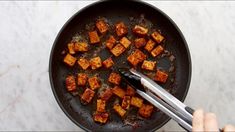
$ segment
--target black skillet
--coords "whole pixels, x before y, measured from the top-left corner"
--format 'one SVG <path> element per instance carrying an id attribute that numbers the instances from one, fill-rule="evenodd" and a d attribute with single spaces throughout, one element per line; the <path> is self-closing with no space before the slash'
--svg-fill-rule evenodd
<path id="1" fill-rule="evenodd" d="M 185 99 L 190 84 L 191 74 L 191 62 L 189 50 L 186 42 L 182 34 L 174 22 L 164 13 L 155 7 L 141 1 L 133 0 L 106 0 L 104 1 L 100 1 L 90 5 L 79 11 L 69 19 L 60 31 L 56 38 L 51 51 L 49 66 L 49 73 L 51 86 L 55 97 L 59 105 L 65 114 L 78 126 L 87 131 L 154 131 L 161 127 L 171 119 L 160 111 L 155 110 L 152 116 L 148 119 L 135 120 L 135 127 L 129 125 L 125 125 L 120 117 L 115 114 L 111 114 L 109 121 L 105 125 L 101 125 L 94 122 L 91 115 L 95 110 L 95 103 L 85 106 L 81 104 L 79 96 L 74 96 L 67 92 L 65 86 L 65 77 L 69 74 L 75 74 L 83 71 L 77 66 L 70 68 L 63 63 L 64 54 L 62 54 L 67 47 L 67 43 L 71 41 L 72 37 L 78 34 L 85 36 L 87 36 L 86 26 L 100 17 L 105 17 L 111 24 L 120 21 L 124 21 L 126 24 L 131 26 L 144 16 L 146 23 L 152 23 L 151 29 L 159 29 L 166 39 L 163 45 L 176 59 L 174 63 L 175 72 L 169 76 L 174 79 L 168 79 L 168 84 L 160 84 L 167 89 L 177 98 L 182 101 Z M 126 61 L 126 58 L 129 52 L 125 52 L 120 58 L 116 58 L 110 54 L 107 50 L 104 50 L 98 53 L 102 60 L 107 58 L 111 55 L 114 60 L 116 69 L 118 66 L 131 67 Z M 93 73 L 98 73 L 103 80 L 107 80 L 108 74 L 112 71 L 101 68 Z M 158 67 L 165 69 L 169 68 L 169 63 L 163 58 L 158 59 Z M 99 44 L 93 47 L 90 47 L 89 53 L 92 57 L 93 51 L 103 44 Z M 135 112 L 138 110 L 134 109 L 131 111 Z M 111 108 L 109 112 L 113 113 Z M 79 53 L 76 57 L 80 57 Z M 131 29 L 128 33 L 131 34 Z M 131 19 L 136 19 L 136 21 Z"/>

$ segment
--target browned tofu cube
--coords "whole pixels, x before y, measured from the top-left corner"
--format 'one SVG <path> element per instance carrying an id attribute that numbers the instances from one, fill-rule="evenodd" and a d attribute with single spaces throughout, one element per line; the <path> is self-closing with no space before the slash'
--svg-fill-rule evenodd
<path id="1" fill-rule="evenodd" d="M 131 97 L 129 96 L 124 96 L 122 102 L 122 108 L 127 109 L 129 109 L 131 100 Z"/>
<path id="2" fill-rule="evenodd" d="M 90 62 L 86 59 L 84 58 L 80 58 L 78 61 L 79 66 L 84 70 L 85 70 L 90 66 Z"/>
<path id="3" fill-rule="evenodd" d="M 120 43 L 126 48 L 128 48 L 130 46 L 131 42 L 131 41 L 127 39 L 129 38 L 124 37 L 120 40 Z"/>
<path id="4" fill-rule="evenodd" d="M 135 89 L 128 85 L 126 91 L 126 95 L 130 96 L 134 96 L 135 94 Z"/>
<path id="5" fill-rule="evenodd" d="M 77 59 L 71 55 L 69 54 L 68 54 L 64 57 L 64 61 L 67 65 L 72 66 L 74 65 Z"/>
<path id="6" fill-rule="evenodd" d="M 139 112 L 139 115 L 146 118 L 150 117 L 153 111 L 153 108 L 155 108 L 151 105 L 143 104 L 139 109 L 138 114 Z"/>
<path id="7" fill-rule="evenodd" d="M 148 29 L 144 27 L 139 25 L 135 25 L 133 29 L 131 30 L 136 34 L 142 36 L 147 35 L 148 31 Z"/>
<path id="8" fill-rule="evenodd" d="M 70 54 L 75 54 L 75 48 L 74 50 L 75 46 L 74 48 L 74 43 L 68 43 L 67 48 L 68 46 L 68 50 Z"/>
<path id="9" fill-rule="evenodd" d="M 131 105 L 132 105 L 139 108 L 141 107 L 143 103 L 143 99 L 142 99 L 138 97 L 132 97 L 131 100 Z"/>
<path id="10" fill-rule="evenodd" d="M 77 82 L 78 86 L 85 86 L 87 81 L 88 77 L 85 73 L 79 73 L 77 77 Z"/>
<path id="11" fill-rule="evenodd" d="M 122 22 L 120 22 L 116 24 L 115 27 L 117 36 L 122 36 L 127 34 L 128 33 L 128 29 L 124 23 Z"/>
<path id="12" fill-rule="evenodd" d="M 111 35 L 107 41 L 106 39 L 106 47 L 111 50 L 114 46 L 116 42 L 116 38 L 115 40 L 114 36 Z"/>
<path id="13" fill-rule="evenodd" d="M 113 94 L 117 95 L 118 97 L 123 98 L 125 95 L 125 91 L 121 88 L 118 86 L 116 86 L 113 88 L 112 89 Z"/>
<path id="14" fill-rule="evenodd" d="M 126 112 L 119 104 L 114 104 L 113 108 L 121 117 L 125 117 L 123 116 L 127 113 Z"/>
<path id="15" fill-rule="evenodd" d="M 89 85 L 92 90 L 94 90 L 98 88 L 100 88 L 101 84 L 101 83 L 98 77 L 94 76 L 88 79 L 88 81 Z"/>
<path id="16" fill-rule="evenodd" d="M 109 115 L 107 112 L 95 112 L 93 115 L 93 119 L 96 123 L 97 122 L 104 124 L 107 122 Z"/>
<path id="17" fill-rule="evenodd" d="M 105 112 L 106 102 L 105 100 L 99 99 L 97 101 L 97 110 L 95 111 L 100 112 Z"/>
<path id="18" fill-rule="evenodd" d="M 102 62 L 100 57 L 95 57 L 90 60 L 91 69 L 94 69 L 92 70 L 97 69 L 101 67 L 102 67 Z"/>
<path id="19" fill-rule="evenodd" d="M 99 43 L 100 41 L 100 39 L 97 33 L 97 31 L 93 31 L 88 33 L 89 35 L 91 45 L 92 44 Z"/>
<path id="20" fill-rule="evenodd" d="M 155 77 L 155 79 L 154 80 L 159 82 L 164 83 L 166 82 L 168 78 L 168 74 L 162 71 L 158 70 L 157 71 Z"/>
<path id="21" fill-rule="evenodd" d="M 160 45 L 159 45 L 151 51 L 151 55 L 154 57 L 158 56 L 160 54 L 164 51 L 163 47 Z"/>
<path id="22" fill-rule="evenodd" d="M 117 73 L 112 72 L 109 77 L 108 80 L 109 82 L 114 84 L 119 85 L 121 80 L 121 76 Z"/>
<path id="23" fill-rule="evenodd" d="M 135 66 L 139 63 L 144 61 L 147 57 L 143 52 L 138 49 L 136 49 L 132 54 L 128 56 L 127 60 L 134 66 Z"/>
<path id="24" fill-rule="evenodd" d="M 136 48 L 140 48 L 145 46 L 146 44 L 146 40 L 143 38 L 136 38 L 134 41 L 134 43 L 136 47 Z"/>
<path id="25" fill-rule="evenodd" d="M 113 93 L 111 88 L 108 88 L 100 94 L 99 98 L 101 98 L 103 100 L 108 101 L 111 97 Z"/>
<path id="26" fill-rule="evenodd" d="M 66 78 L 66 87 L 68 91 L 72 91 L 76 90 L 76 86 L 75 77 L 72 75 L 68 76 Z"/>
<path id="27" fill-rule="evenodd" d="M 150 61 L 144 60 L 144 61 L 141 67 L 143 69 L 153 71 L 155 67 L 156 63 L 156 61 Z"/>
<path id="28" fill-rule="evenodd" d="M 151 52 L 154 47 L 156 43 L 151 39 L 150 38 L 144 48 L 146 50 L 149 52 Z"/>
<path id="29" fill-rule="evenodd" d="M 103 62 L 104 67 L 107 68 L 111 68 L 114 64 L 114 63 L 111 57 L 110 57 L 104 61 Z"/>
<path id="30" fill-rule="evenodd" d="M 151 35 L 152 37 L 158 44 L 162 42 L 164 38 L 159 32 L 153 32 Z"/>
<path id="31" fill-rule="evenodd" d="M 100 33 L 104 34 L 105 33 L 108 31 L 108 24 L 103 20 L 99 20 L 96 22 L 96 26 Z"/>
<path id="32" fill-rule="evenodd" d="M 78 52 L 84 52 L 88 51 L 88 44 L 85 42 L 76 42 L 74 45 L 74 50 Z"/>
<path id="33" fill-rule="evenodd" d="M 95 94 L 96 93 L 92 90 L 88 88 L 86 88 L 86 89 L 82 95 L 81 98 L 82 103 L 85 104 L 86 104 L 90 103 L 93 98 Z"/>
<path id="34" fill-rule="evenodd" d="M 111 51 L 113 55 L 117 57 L 118 56 L 124 52 L 125 51 L 125 47 L 121 44 L 117 44 Z"/>

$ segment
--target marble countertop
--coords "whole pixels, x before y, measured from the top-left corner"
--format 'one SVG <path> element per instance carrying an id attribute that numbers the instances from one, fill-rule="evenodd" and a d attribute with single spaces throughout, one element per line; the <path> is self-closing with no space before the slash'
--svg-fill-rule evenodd
<path id="1" fill-rule="evenodd" d="M 67 118 L 58 105 L 51 90 L 49 81 L 48 70 L 49 55 L 54 40 L 61 27 L 71 16 L 83 7 L 95 1 L 92 1 L 34 1 L 30 2 L 24 1 L 1 1 L 0 4 L 0 66 L 0 131 L 5 130 L 41 130 L 79 131 L 83 131 Z M 191 85 L 185 103 L 195 108 L 202 107 L 207 111 L 216 112 L 221 126 L 228 123 L 235 124 L 234 110 L 235 106 L 235 41 L 234 37 L 235 33 L 235 2 L 206 2 L 196 1 L 190 2 L 184 1 L 180 2 L 174 1 L 146 1 L 156 6 L 171 17 L 179 27 L 183 33 L 188 43 L 191 52 L 192 64 L 192 76 Z M 182 130 L 174 121 L 170 121 L 159 131 Z"/>

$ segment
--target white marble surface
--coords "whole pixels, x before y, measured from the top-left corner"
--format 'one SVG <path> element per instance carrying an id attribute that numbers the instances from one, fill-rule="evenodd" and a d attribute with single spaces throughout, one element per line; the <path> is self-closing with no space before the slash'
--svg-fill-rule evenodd
<path id="1" fill-rule="evenodd" d="M 56 36 L 63 24 L 76 12 L 83 7 L 94 1 L 86 1 L 52 2 L 54 1 L 46 2 L 22 2 L 24 1 L 13 2 L 1 1 L 0 4 L 0 68 L 0 130 L 38 130 L 83 131 L 70 121 L 61 110 L 56 102 L 51 90 L 49 82 L 48 69 L 49 56 L 51 47 Z M 202 2 L 198 1 L 190 2 L 185 1 L 181 2 L 147 1 L 156 6 L 169 15 L 177 24 L 183 33 L 188 43 L 190 48 L 193 66 L 191 86 L 185 103 L 195 108 L 202 107 L 207 111 L 215 112 L 218 116 L 220 122 L 220 126 L 229 123 L 235 124 L 234 110 L 235 106 L 235 41 L 234 37 L 235 33 L 235 2 Z M 174 121 L 171 121 L 159 130 L 172 131 L 182 130 Z"/>

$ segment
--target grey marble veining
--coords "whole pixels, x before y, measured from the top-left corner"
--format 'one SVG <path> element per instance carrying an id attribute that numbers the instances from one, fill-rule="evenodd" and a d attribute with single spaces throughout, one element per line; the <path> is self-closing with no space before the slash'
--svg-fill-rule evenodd
<path id="1" fill-rule="evenodd" d="M 56 102 L 50 87 L 48 73 L 48 64 L 51 47 L 56 36 L 63 24 L 75 13 L 83 7 L 94 1 L 40 1 L 16 1 L 8 2 L 1 1 L 0 4 L 0 66 L 0 130 L 38 130 L 83 131 L 71 122 L 61 110 Z M 173 1 L 146 1 L 156 6 L 171 17 L 182 31 L 188 43 L 193 64 L 191 85 L 185 103 L 195 108 L 202 107 L 207 111 L 211 111 L 217 114 L 221 126 L 228 123 L 235 124 L 234 110 L 235 106 L 235 58 L 235 41 L 234 37 L 235 33 L 235 2 L 203 2 L 197 1 L 189 2 L 185 1 L 181 2 Z M 158 131 L 177 131 L 182 130 L 174 121 L 170 121 L 162 128 Z"/>

